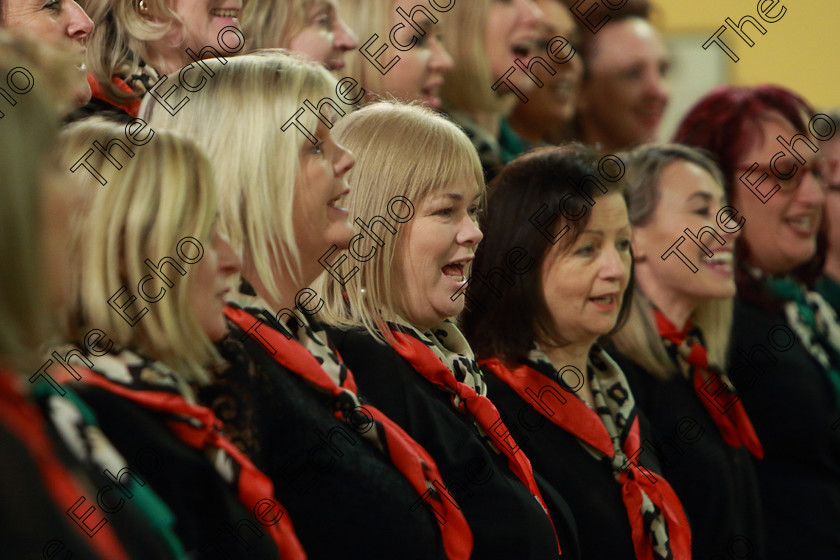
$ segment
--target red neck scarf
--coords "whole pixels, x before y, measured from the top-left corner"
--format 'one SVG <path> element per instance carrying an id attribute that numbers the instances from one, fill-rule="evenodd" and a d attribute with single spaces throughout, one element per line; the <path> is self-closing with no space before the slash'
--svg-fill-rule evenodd
<path id="1" fill-rule="evenodd" d="M 137 118 L 141 104 L 141 101 L 138 97 L 135 101 L 127 102 L 120 104 L 110 99 L 105 92 L 101 84 L 96 80 L 92 74 L 88 74 L 87 79 L 91 89 L 92 97 L 103 101 L 118 108 L 131 116 Z M 119 78 L 115 77 L 112 81 L 120 90 L 126 93 L 131 94 L 136 96 L 136 94 L 126 82 Z"/>
<path id="2" fill-rule="evenodd" d="M 513 370 L 497 359 L 481 360 L 480 364 L 509 386 L 536 410 L 555 424 L 613 461 L 614 473 L 621 487 L 623 500 L 630 524 L 637 560 L 659 560 L 667 557 L 656 553 L 650 522 L 646 521 L 648 511 L 657 512 L 664 520 L 667 527 L 667 544 L 673 560 L 687 560 L 691 558 L 690 529 L 679 499 L 666 481 L 647 470 L 634 459 L 640 452 L 639 418 L 634 415 L 631 425 L 621 446 L 625 458 L 616 469 L 616 453 L 611 436 L 598 414 L 587 406 L 582 400 L 554 380 L 526 365 L 517 365 Z M 547 410 L 542 400 L 545 393 L 551 393 L 558 404 Z"/>
<path id="3" fill-rule="evenodd" d="M 659 311 L 655 309 L 654 314 L 659 333 L 672 360 L 682 369 L 690 369 L 693 386 L 700 401 L 718 428 L 725 442 L 732 447 L 745 446 L 756 458 L 763 458 L 763 448 L 758 438 L 742 404 L 729 380 L 713 368 L 709 367 L 707 354 L 700 331 L 691 327 L 690 320 L 681 332 Z"/>
<path id="4" fill-rule="evenodd" d="M 531 464 L 524 452 L 520 452 L 518 445 L 501 419 L 500 413 L 488 398 L 477 393 L 474 388 L 456 380 L 455 375 L 427 345 L 415 337 L 391 328 L 392 334 L 398 343 L 392 347 L 396 352 L 411 364 L 418 373 L 440 388 L 452 392 L 459 400 L 458 408 L 460 412 L 470 414 L 481 428 L 492 440 L 494 444 L 507 458 L 510 469 L 522 482 L 543 507 L 553 527 L 553 523 L 535 480 Z"/>
<path id="5" fill-rule="evenodd" d="M 342 407 L 334 412 L 335 417 L 357 429 L 359 423 L 353 421 L 354 413 L 362 412 L 366 417 L 372 417 L 378 431 L 385 441 L 381 447 L 390 457 L 393 463 L 423 498 L 435 502 L 433 510 L 441 532 L 444 549 L 450 560 L 465 560 L 470 557 L 473 545 L 472 533 L 459 507 L 453 497 L 444 492 L 443 479 L 432 457 L 398 425 L 377 409 L 367 404 L 363 406 L 356 404 L 355 409 L 349 411 Z M 301 343 L 277 330 L 248 312 L 228 305 L 225 309 L 225 315 L 240 328 L 260 343 L 276 362 L 320 389 L 334 396 L 337 403 L 350 401 L 357 403 L 357 388 L 352 373 L 348 368 L 340 386 L 336 384 L 313 355 Z"/>
<path id="6" fill-rule="evenodd" d="M 211 410 L 205 407 L 188 403 L 181 395 L 171 391 L 139 390 L 110 380 L 102 374 L 88 370 L 83 372 L 81 382 L 101 388 L 137 404 L 141 407 L 171 416 L 166 425 L 179 439 L 192 448 L 200 450 L 215 449 L 225 452 L 239 467 L 236 489 L 240 502 L 258 518 L 257 509 L 265 500 L 274 498 L 274 487 L 270 479 L 255 467 L 248 457 L 221 434 L 223 425 Z M 296 535 L 291 520 L 280 505 L 281 514 L 278 521 L 268 525 L 260 523 L 273 539 L 283 560 L 306 560 L 306 555 Z M 54 377 L 61 383 L 71 382 L 73 378 L 65 371 Z"/>
<path id="7" fill-rule="evenodd" d="M 45 434 L 44 420 L 36 407 L 25 399 L 15 375 L 11 372 L 0 368 L 0 423 L 24 445 L 35 462 L 48 492 L 59 510 L 63 513 L 72 509 L 80 496 L 90 496 L 54 453 L 52 443 Z M 96 538 L 92 538 L 74 523 L 83 539 L 102 559 L 130 560 L 109 523 L 104 523 L 96 533 Z"/>

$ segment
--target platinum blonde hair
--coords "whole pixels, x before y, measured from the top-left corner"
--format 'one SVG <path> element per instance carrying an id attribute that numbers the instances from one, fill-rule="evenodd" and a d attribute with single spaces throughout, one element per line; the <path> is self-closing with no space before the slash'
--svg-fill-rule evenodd
<path id="1" fill-rule="evenodd" d="M 697 166 L 707 172 L 723 187 L 723 176 L 713 161 L 700 150 L 678 144 L 643 145 L 621 156 L 626 165 L 626 194 L 629 220 L 632 226 L 644 225 L 651 222 L 660 199 L 660 191 L 668 185 L 661 185 L 661 176 L 665 169 L 673 163 L 686 162 Z M 635 283 L 632 306 L 626 324 L 610 338 L 618 350 L 658 378 L 665 379 L 673 377 L 679 371 L 668 356 L 654 320 L 653 307 L 637 279 Z M 733 297 L 720 299 L 707 299 L 700 303 L 690 316 L 691 323 L 700 329 L 705 339 L 709 363 L 725 371 L 732 324 Z"/>
<path id="2" fill-rule="evenodd" d="M 479 158 L 469 139 L 458 126 L 421 105 L 407 105 L 394 102 L 380 102 L 368 106 L 340 120 L 333 133 L 335 140 L 354 153 L 357 163 L 346 175 L 351 191 L 344 200 L 352 220 L 358 218 L 367 223 L 376 216 L 384 217 L 397 231 L 393 236 L 381 226 L 376 229 L 385 242 L 382 247 L 369 243 L 357 243 L 358 254 L 368 254 L 375 249 L 375 255 L 366 262 L 358 263 L 345 251 L 332 255 L 332 262 L 344 255 L 348 256 L 346 268 L 356 265 L 360 270 L 343 286 L 328 273 L 322 274 L 313 286 L 326 302 L 318 318 L 330 324 L 346 327 L 362 327 L 379 340 L 390 340 L 390 334 L 382 322 L 391 321 L 406 322 L 399 310 L 400 271 L 396 269 L 397 259 L 405 239 L 405 225 L 389 216 L 389 202 L 403 196 L 415 208 L 426 197 L 442 191 L 458 180 L 473 185 L 475 193 L 483 193 L 485 187 Z M 401 206 L 392 212 L 403 218 L 405 203 L 400 202 Z"/>
<path id="3" fill-rule="evenodd" d="M 59 163 L 65 187 L 73 190 L 77 200 L 73 210 L 75 221 L 69 245 L 73 260 L 69 277 L 70 297 L 63 323 L 65 338 L 78 344 L 89 329 L 102 329 L 117 346 L 138 347 L 178 371 L 186 381 L 206 382 L 208 378 L 205 367 L 220 358 L 193 311 L 191 291 L 197 275 L 175 253 L 181 238 L 192 237 L 209 247 L 212 242 L 211 231 L 216 215 L 215 185 L 209 161 L 195 144 L 165 131 L 156 131 L 145 145 L 129 146 L 135 153 L 132 158 L 117 148 L 112 151 L 124 167 L 118 170 L 100 153 L 94 151 L 88 162 L 103 172 L 107 184 L 103 187 L 92 174 L 80 168 L 74 173 L 65 170 L 97 140 L 106 146 L 110 139 L 123 137 L 125 127 L 99 118 L 92 118 L 70 126 L 59 135 L 54 158 Z M 167 291 L 158 302 L 146 303 L 139 293 L 138 282 L 151 272 L 144 260 L 156 263 L 169 256 L 187 272 L 183 277 L 169 264 L 164 271 L 175 287 L 162 286 Z M 132 326 L 108 304 L 108 300 L 125 286 L 127 291 L 118 299 L 124 303 L 134 296 L 138 300 L 125 311 L 136 317 L 143 306 L 150 310 Z M 163 285 L 156 277 L 155 285 Z"/>
<path id="4" fill-rule="evenodd" d="M 300 153 L 309 140 L 292 125 L 283 130 L 284 124 L 302 108 L 305 99 L 316 103 L 324 97 L 335 97 L 336 80 L 325 68 L 279 50 L 266 50 L 227 59 L 209 59 L 204 61 L 215 74 L 199 92 L 189 94 L 189 101 L 173 116 L 146 95 L 140 113 L 154 129 L 163 128 L 173 130 L 198 142 L 213 162 L 219 187 L 219 231 L 227 236 L 234 249 L 242 252 L 245 269 L 253 267 L 272 300 L 281 301 L 295 294 L 280 294 L 280 276 L 287 275 L 299 280 L 301 258 L 296 241 L 293 224 L 293 202 L 300 175 Z M 316 130 L 318 119 L 311 111 L 304 111 L 298 121 L 310 131 Z M 182 87 L 167 99 L 172 107 L 188 98 Z M 235 276 L 231 288 L 236 293 L 240 276 Z"/>

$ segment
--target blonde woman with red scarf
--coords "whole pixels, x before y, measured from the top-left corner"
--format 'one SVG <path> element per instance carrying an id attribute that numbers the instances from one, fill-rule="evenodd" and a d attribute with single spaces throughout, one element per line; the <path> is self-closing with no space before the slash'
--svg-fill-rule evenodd
<path id="1" fill-rule="evenodd" d="M 476 539 L 472 559 L 511 558 L 557 558 L 559 546 L 564 558 L 577 558 L 572 522 L 561 499 L 545 489 L 490 399 L 470 346 L 452 319 L 463 309 L 464 299 L 454 294 L 464 286 L 476 246 L 482 238 L 477 219 L 484 190 L 479 158 L 466 135 L 456 125 L 424 108 L 393 103 L 375 103 L 348 116 L 336 126 L 336 138 L 355 153 L 358 166 L 347 174 L 351 190 L 346 205 L 357 223 L 375 218 L 382 245 L 371 237 L 357 239 L 349 248 L 346 256 L 366 259 L 346 281 L 324 273 L 314 287 L 326 300 L 320 316 L 330 327 L 327 331 L 358 380 L 360 391 L 426 448 L 438 464 L 451 496 L 459 503 Z M 339 269 L 344 276 L 353 269 Z"/>

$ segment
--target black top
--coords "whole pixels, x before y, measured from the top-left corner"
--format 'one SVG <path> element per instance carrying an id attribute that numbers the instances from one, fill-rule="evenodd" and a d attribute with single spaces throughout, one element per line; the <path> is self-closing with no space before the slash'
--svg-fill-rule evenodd
<path id="1" fill-rule="evenodd" d="M 83 465 L 67 447 L 44 410 L 44 430 L 51 443 L 55 458 L 63 464 L 79 485 L 84 501 L 78 502 L 75 512 L 84 528 L 74 526 L 75 521 L 54 500 L 28 447 L 4 426 L 0 426 L 0 525 L 0 541 L 2 545 L 2 557 L 24 560 L 40 560 L 44 558 L 62 558 L 107 560 L 96 554 L 89 544 L 106 525 L 114 531 L 123 549 L 131 559 L 142 560 L 153 558 L 163 560 L 176 558 L 174 551 L 164 543 L 146 515 L 130 500 L 126 500 L 120 505 L 117 491 L 106 477 L 91 466 Z M 111 509 L 112 513 L 103 512 L 98 497 Z M 83 517 L 90 508 L 94 508 L 88 518 Z M 40 400 L 37 404 L 44 408 L 47 404 Z M 89 539 L 84 533 L 93 534 Z"/>
<path id="2" fill-rule="evenodd" d="M 577 438 L 540 414 L 513 389 L 489 371 L 485 377 L 488 387 L 488 394 L 502 414 L 504 421 L 531 461 L 534 469 L 546 479 L 567 502 L 576 520 L 582 559 L 636 560 L 630 523 L 621 495 L 621 489 L 609 462 L 596 460 L 582 445 Z M 661 472 L 656 458 L 643 452 L 637 460 L 649 470 L 657 474 Z M 640 414 L 640 438 L 646 437 L 649 429 Z M 575 394 L 568 398 L 578 398 Z"/>
<path id="3" fill-rule="evenodd" d="M 229 321 L 230 333 L 218 346 L 221 353 L 232 365 L 228 370 L 215 376 L 212 385 L 201 389 L 199 395 L 201 401 L 212 408 L 225 424 L 227 434 L 274 483 L 276 496 L 290 516 L 297 534 L 310 560 L 355 558 L 436 560 L 444 558 L 440 531 L 431 513 L 423 506 L 412 508 L 421 498 L 405 477 L 393 465 L 391 460 L 359 434 L 332 415 L 329 396 L 318 391 L 306 381 L 278 364 L 258 343 Z"/>
<path id="4" fill-rule="evenodd" d="M 737 388 L 765 451 L 765 458 L 755 463 L 765 516 L 767 557 L 771 559 L 808 558 L 840 558 L 840 430 L 840 412 L 828 379 L 822 368 L 788 327 L 783 311 L 768 311 L 736 299 L 729 374 Z"/>
<path id="5" fill-rule="evenodd" d="M 763 517 L 752 456 L 745 447 L 734 448 L 727 444 L 695 392 L 691 381 L 679 375 L 667 381 L 658 379 L 618 352 L 611 352 L 625 374 L 636 399 L 637 406 L 649 419 L 652 434 L 642 442 L 642 448 L 657 456 L 666 478 L 680 499 L 691 526 L 692 534 L 692 559 L 701 560 L 742 555 L 748 544 L 752 547 L 752 560 L 765 559 L 763 543 Z"/>
<path id="6" fill-rule="evenodd" d="M 81 383 L 71 386 L 95 413 L 102 430 L 126 460 L 129 467 L 151 486 L 176 516 L 175 530 L 191 558 L 214 559 L 277 559 L 279 555 L 275 543 L 263 529 L 257 519 L 240 502 L 235 492 L 222 479 L 206 456 L 200 451 L 190 447 L 171 432 L 165 425 L 163 416 L 103 389 Z"/>
<path id="7" fill-rule="evenodd" d="M 573 521 L 564 503 L 544 483 L 539 486 L 544 499 L 549 505 L 557 534 L 557 538 L 540 504 L 510 469 L 505 456 L 494 452 L 482 442 L 471 416 L 459 413 L 453 406 L 449 394 L 421 376 L 408 362 L 389 346 L 378 342 L 366 332 L 342 331 L 327 327 L 328 331 L 340 354 L 355 376 L 361 394 L 398 424 L 430 453 L 437 465 L 447 487 L 461 508 L 473 534 L 474 542 L 473 559 L 556 559 L 558 537 L 564 559 L 579 558 Z"/>

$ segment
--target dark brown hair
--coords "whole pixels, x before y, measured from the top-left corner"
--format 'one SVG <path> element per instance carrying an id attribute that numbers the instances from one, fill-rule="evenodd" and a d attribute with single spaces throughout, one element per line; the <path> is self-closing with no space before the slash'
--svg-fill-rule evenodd
<path id="1" fill-rule="evenodd" d="M 487 213 L 482 222 L 483 240 L 477 251 L 467 292 L 466 309 L 462 316 L 462 328 L 477 356 L 485 357 L 497 356 L 515 362 L 524 359 L 536 342 L 551 344 L 563 343 L 562 333 L 555 332 L 541 289 L 541 270 L 546 257 L 556 242 L 569 247 L 587 226 L 590 217 L 584 197 L 596 198 L 616 193 L 624 194 L 624 164 L 614 155 L 601 157 L 598 152 L 581 144 L 571 144 L 561 147 L 539 148 L 521 156 L 507 165 L 488 187 Z M 616 326 L 623 324 L 630 309 L 632 289 L 632 273 Z M 569 219 L 557 212 L 562 202 L 567 216 L 583 215 L 577 220 Z"/>

